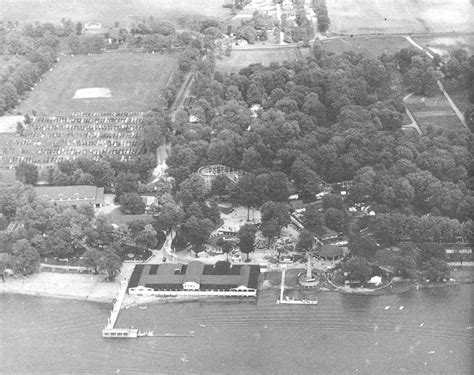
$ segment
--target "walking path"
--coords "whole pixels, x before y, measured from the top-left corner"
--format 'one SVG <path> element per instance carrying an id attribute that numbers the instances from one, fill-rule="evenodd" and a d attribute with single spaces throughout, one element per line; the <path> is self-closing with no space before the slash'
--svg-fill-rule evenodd
<path id="1" fill-rule="evenodd" d="M 412 122 L 410 124 L 404 125 L 403 124 L 402 128 L 415 128 L 419 135 L 422 135 L 422 132 L 415 119 L 408 108 L 408 107 L 406 104 L 406 99 L 407 101 L 409 97 L 413 95 L 413 93 L 410 93 L 403 98 L 404 107 L 407 114 L 410 118 Z"/>
<path id="2" fill-rule="evenodd" d="M 457 107 L 445 89 L 442 83 L 438 80 L 437 83 L 438 86 L 441 91 L 446 98 L 450 105 L 453 110 L 463 126 L 467 129 L 469 129 L 462 113 Z M 432 54 L 417 43 L 409 36 L 405 36 L 406 40 L 410 43 L 416 48 L 422 51 L 431 59 L 435 58 Z"/>

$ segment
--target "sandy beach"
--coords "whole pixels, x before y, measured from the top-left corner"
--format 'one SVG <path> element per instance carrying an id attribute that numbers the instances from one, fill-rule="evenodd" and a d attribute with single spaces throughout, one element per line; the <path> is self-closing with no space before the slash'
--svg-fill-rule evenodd
<path id="1" fill-rule="evenodd" d="M 120 282 L 104 282 L 105 275 L 97 275 L 69 274 L 45 272 L 41 272 L 27 277 L 20 277 L 16 278 L 10 277 L 6 278 L 5 281 L 0 283 L 0 293 L 10 293 L 45 296 L 102 302 L 112 302 L 116 296 L 120 288 Z"/>

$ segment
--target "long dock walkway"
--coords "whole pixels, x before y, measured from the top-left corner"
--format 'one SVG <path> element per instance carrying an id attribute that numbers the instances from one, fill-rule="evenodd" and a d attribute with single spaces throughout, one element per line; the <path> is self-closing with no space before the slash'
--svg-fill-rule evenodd
<path id="1" fill-rule="evenodd" d="M 123 280 L 121 283 L 121 288 L 117 297 L 113 305 L 113 308 L 107 324 L 105 328 L 106 329 L 113 329 L 117 320 L 120 310 L 123 301 L 126 293 L 128 284 L 128 280 Z"/>

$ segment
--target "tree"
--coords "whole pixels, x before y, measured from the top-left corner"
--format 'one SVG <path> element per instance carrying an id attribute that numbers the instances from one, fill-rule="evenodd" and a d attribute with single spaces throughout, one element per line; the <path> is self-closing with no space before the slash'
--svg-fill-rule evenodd
<path id="1" fill-rule="evenodd" d="M 418 249 L 417 264 L 422 267 L 423 264 L 429 261 L 434 258 L 444 261 L 446 257 L 444 249 L 442 245 L 438 243 L 430 242 L 418 244 Z"/>
<path id="2" fill-rule="evenodd" d="M 249 254 L 254 251 L 255 247 L 255 239 L 256 229 L 254 225 L 250 224 L 244 224 L 239 230 L 238 234 L 239 236 L 239 248 L 241 252 L 247 254 L 247 263 L 249 260 Z"/>
<path id="3" fill-rule="evenodd" d="M 38 168 L 36 165 L 29 163 L 24 162 L 20 162 L 20 163 L 16 168 L 16 176 L 17 180 L 21 181 L 22 183 L 32 185 L 36 184 L 36 183 L 38 179 Z"/>
<path id="4" fill-rule="evenodd" d="M 157 208 L 156 206 L 156 211 L 152 214 L 154 218 L 155 226 L 161 230 L 168 232 L 175 228 L 182 222 L 184 215 L 183 210 L 178 206 L 174 200 L 165 203 Z"/>
<path id="5" fill-rule="evenodd" d="M 414 278 L 416 275 L 416 263 L 413 257 L 409 256 L 395 256 L 392 261 L 395 275 L 404 278 Z"/>
<path id="6" fill-rule="evenodd" d="M 155 249 L 154 248 L 156 247 L 157 243 L 157 233 L 154 229 L 152 225 L 148 224 L 147 224 L 143 230 L 139 233 L 135 240 L 136 240 L 137 245 L 142 247 Z"/>
<path id="7" fill-rule="evenodd" d="M 26 276 L 35 272 L 38 270 L 40 262 L 40 257 L 36 249 L 31 246 L 28 240 L 24 239 L 21 239 L 12 244 L 11 261 L 15 272 Z"/>
<path id="8" fill-rule="evenodd" d="M 194 216 L 190 216 L 181 226 L 181 231 L 183 236 L 186 241 L 190 243 L 193 247 L 193 251 L 197 254 L 202 250 L 204 243 L 208 240 L 212 230 L 214 226 L 212 222 L 208 219 L 199 219 Z"/>
<path id="9" fill-rule="evenodd" d="M 269 218 L 268 220 L 262 221 L 260 228 L 262 235 L 268 239 L 268 246 L 270 246 L 272 238 L 273 238 L 279 235 L 280 231 L 279 230 L 278 223 L 276 218 Z"/>
<path id="10" fill-rule="evenodd" d="M 321 33 L 325 33 L 328 30 L 330 25 L 330 21 L 329 17 L 325 0 L 323 1 L 318 1 L 318 5 L 315 9 L 315 10 L 317 17 L 317 25 L 318 29 Z"/>
<path id="11" fill-rule="evenodd" d="M 314 243 L 314 237 L 312 233 L 307 230 L 302 230 L 299 234 L 298 240 L 296 244 L 295 250 L 301 252 L 309 252 L 312 250 Z"/>
<path id="12" fill-rule="evenodd" d="M 122 173 L 118 175 L 115 181 L 115 200 L 119 202 L 122 195 L 126 193 L 137 193 L 139 184 L 138 185 L 139 177 L 137 174 L 127 173 Z"/>
<path id="13" fill-rule="evenodd" d="M 232 251 L 233 247 L 232 243 L 228 241 L 224 241 L 222 245 L 222 252 L 226 254 L 227 258 L 227 262 L 229 259 L 229 253 Z"/>
<path id="14" fill-rule="evenodd" d="M 249 173 L 243 175 L 235 185 L 231 185 L 230 189 L 232 202 L 236 204 L 246 206 L 247 208 L 247 221 L 249 220 L 250 208 L 256 207 L 260 203 L 260 199 L 257 184 L 257 180 L 254 174 Z"/>
<path id="15" fill-rule="evenodd" d="M 448 264 L 444 261 L 438 258 L 433 257 L 423 263 L 421 267 L 424 277 L 428 280 L 433 282 L 437 282 L 448 278 L 450 274 L 450 270 Z"/>
<path id="16" fill-rule="evenodd" d="M 22 122 L 18 121 L 17 123 L 16 130 L 17 134 L 21 136 L 24 136 L 25 128 Z"/>
<path id="17" fill-rule="evenodd" d="M 91 267 L 93 270 L 94 274 L 98 274 L 100 270 L 101 264 L 102 251 L 96 250 L 98 249 L 89 248 L 82 256 L 81 262 L 83 266 L 87 267 Z"/>
<path id="18" fill-rule="evenodd" d="M 125 193 L 119 197 L 119 204 L 121 205 L 121 209 L 124 213 L 137 215 L 138 214 L 143 214 L 145 210 L 146 204 L 138 194 L 133 192 L 134 193 Z"/>
<path id="19" fill-rule="evenodd" d="M 112 281 L 119 272 L 122 264 L 122 260 L 113 249 L 108 247 L 102 253 L 100 260 L 100 269 L 108 274 L 107 280 Z"/>
<path id="20" fill-rule="evenodd" d="M 371 269 L 367 259 L 359 257 L 353 257 L 343 264 L 343 271 L 348 273 L 348 279 L 352 281 L 358 281 L 363 284 L 367 282 L 369 278 L 371 273 Z"/>
<path id="21" fill-rule="evenodd" d="M 345 231 L 347 222 L 347 216 L 345 212 L 339 209 L 333 208 L 329 208 L 325 213 L 325 223 L 327 227 L 334 230 L 338 232 L 342 232 Z"/>
<path id="22" fill-rule="evenodd" d="M 81 22 L 77 22 L 75 29 L 76 31 L 76 35 L 82 35 L 82 31 L 83 27 Z"/>
<path id="23" fill-rule="evenodd" d="M 179 185 L 179 191 L 177 195 L 178 200 L 182 203 L 184 209 L 190 206 L 193 202 L 202 203 L 204 200 L 206 193 L 206 187 L 204 179 L 197 173 L 193 173 L 185 180 Z"/>
<path id="24" fill-rule="evenodd" d="M 351 238 L 348 245 L 352 255 L 370 260 L 374 257 L 377 251 L 378 247 L 377 243 L 369 237 L 357 235 Z"/>
<path id="25" fill-rule="evenodd" d="M 276 235 L 279 236 L 282 228 L 289 224 L 290 222 L 289 208 L 287 204 L 279 202 L 268 201 L 262 205 L 261 210 L 261 218 L 262 226 L 268 229 L 273 228 L 273 219 L 276 224 Z"/>
<path id="26" fill-rule="evenodd" d="M 323 234 L 324 232 L 323 228 L 324 224 L 324 216 L 322 212 L 320 212 L 316 205 L 308 205 L 305 210 L 303 214 L 303 223 L 305 228 L 317 234 Z"/>

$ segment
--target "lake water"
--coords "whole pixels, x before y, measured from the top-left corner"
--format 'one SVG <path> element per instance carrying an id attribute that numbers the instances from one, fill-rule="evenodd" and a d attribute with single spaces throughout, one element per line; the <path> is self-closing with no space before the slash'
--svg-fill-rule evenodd
<path id="1" fill-rule="evenodd" d="M 277 290 L 261 291 L 257 302 L 185 302 L 149 305 L 145 311 L 134 307 L 122 312 L 117 326 L 152 330 L 156 333 L 183 333 L 193 329 L 196 333 L 193 338 L 166 338 L 150 337 L 133 340 L 109 340 L 101 338 L 101 331 L 107 319 L 110 305 L 48 298 L 13 295 L 0 295 L 0 373 L 141 373 L 312 374 L 430 374 L 471 374 L 473 369 L 472 354 L 474 325 L 472 305 L 474 288 L 471 284 L 451 287 L 413 290 L 399 295 L 374 297 L 349 295 L 331 292 L 318 293 L 318 306 L 275 305 Z"/>

